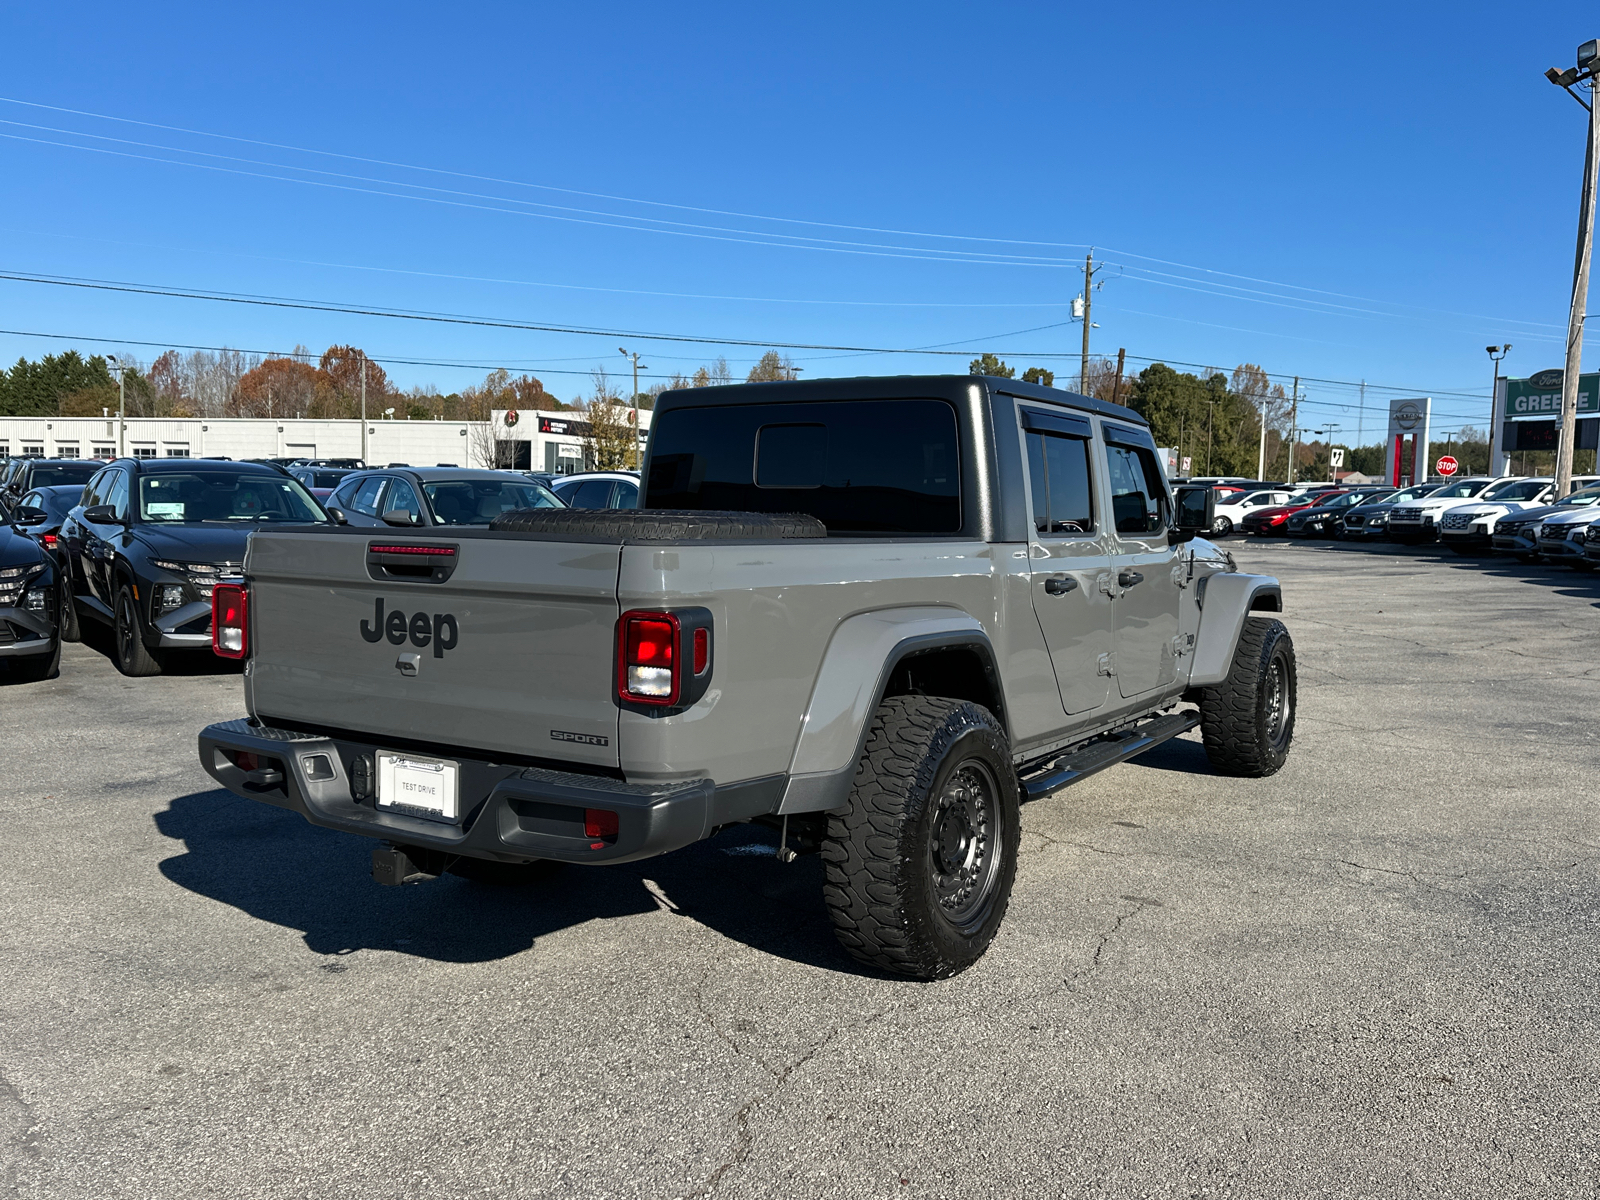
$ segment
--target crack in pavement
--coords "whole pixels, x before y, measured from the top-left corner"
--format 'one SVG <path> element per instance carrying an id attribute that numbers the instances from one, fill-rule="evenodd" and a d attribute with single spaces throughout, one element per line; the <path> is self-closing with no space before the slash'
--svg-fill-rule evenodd
<path id="1" fill-rule="evenodd" d="M 4 1132 L 3 1156 L 0 1160 L 0 1191 L 9 1196 L 20 1195 L 20 1173 L 25 1161 L 36 1159 L 40 1156 L 39 1130 L 42 1125 L 33 1106 L 23 1096 L 20 1091 L 4 1074 L 0 1072 L 0 1132 Z"/>

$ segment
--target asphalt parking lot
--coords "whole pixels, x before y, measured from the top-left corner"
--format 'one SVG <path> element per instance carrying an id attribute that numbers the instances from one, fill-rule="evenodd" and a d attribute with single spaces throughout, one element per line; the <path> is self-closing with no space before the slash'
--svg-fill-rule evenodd
<path id="1" fill-rule="evenodd" d="M 242 712 L 238 674 L 208 665 L 186 675 L 124 680 L 94 647 L 68 646 L 60 680 L 0 688 L 6 851 L 0 898 L 0 1193 L 29 1197 L 488 1197 L 1593 1196 L 1600 1188 L 1596 962 L 1600 960 L 1600 820 L 1594 811 L 1600 750 L 1600 580 L 1564 570 L 1395 549 L 1255 543 L 1228 542 L 1243 568 L 1280 574 L 1301 668 L 1297 746 L 1285 771 L 1263 782 L 1218 778 L 1191 737 L 1024 809 L 1025 852 L 1007 925 L 985 960 L 956 980 L 924 985 L 861 974 L 835 946 L 821 910 L 818 860 L 779 865 L 765 833 L 746 829 L 642 865 L 561 872 L 530 888 L 495 888 L 450 878 L 412 889 L 380 889 L 366 877 L 370 844 L 216 790 L 195 759 L 197 729 Z"/>

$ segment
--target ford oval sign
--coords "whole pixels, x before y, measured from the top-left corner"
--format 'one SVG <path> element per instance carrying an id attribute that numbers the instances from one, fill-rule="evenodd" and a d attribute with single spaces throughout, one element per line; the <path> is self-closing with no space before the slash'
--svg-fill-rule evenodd
<path id="1" fill-rule="evenodd" d="M 1548 369 L 1536 373 L 1529 377 L 1529 383 L 1535 391 L 1547 391 L 1561 388 L 1563 381 L 1564 373 L 1563 369 Z"/>

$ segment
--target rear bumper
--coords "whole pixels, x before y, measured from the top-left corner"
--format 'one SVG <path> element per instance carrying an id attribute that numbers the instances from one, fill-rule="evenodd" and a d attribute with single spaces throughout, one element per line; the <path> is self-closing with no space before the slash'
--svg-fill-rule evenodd
<path id="1" fill-rule="evenodd" d="M 313 824 L 445 853 L 499 861 L 554 860 L 593 864 L 626 862 L 668 852 L 706 838 L 721 824 L 770 811 L 782 790 L 782 779 L 728 789 L 719 795 L 712 781 L 705 778 L 661 784 L 629 784 L 615 779 L 487 762 L 458 756 L 461 820 L 451 823 L 378 808 L 373 798 L 354 799 L 351 781 L 352 763 L 384 746 L 282 730 L 237 720 L 209 726 L 199 734 L 199 757 L 206 771 L 233 794 L 297 811 Z M 584 809 L 604 809 L 617 814 L 617 834 L 602 839 L 584 835 Z M 233 758 L 240 751 L 260 757 L 261 769 L 247 773 Z"/>

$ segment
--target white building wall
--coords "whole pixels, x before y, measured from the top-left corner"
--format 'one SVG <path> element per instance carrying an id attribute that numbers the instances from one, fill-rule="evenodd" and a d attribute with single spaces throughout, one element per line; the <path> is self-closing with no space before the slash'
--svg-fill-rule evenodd
<path id="1" fill-rule="evenodd" d="M 363 456 L 360 420 L 149 418 L 128 417 L 125 423 L 124 452 L 131 456 L 260 458 L 294 456 L 355 458 Z M 381 420 L 368 422 L 366 461 L 380 466 L 394 461 L 417 465 L 451 464 L 473 466 L 471 422 Z M 34 449 L 48 457 L 113 457 L 117 452 L 116 418 L 0 417 L 0 456 L 24 454 Z"/>

